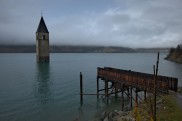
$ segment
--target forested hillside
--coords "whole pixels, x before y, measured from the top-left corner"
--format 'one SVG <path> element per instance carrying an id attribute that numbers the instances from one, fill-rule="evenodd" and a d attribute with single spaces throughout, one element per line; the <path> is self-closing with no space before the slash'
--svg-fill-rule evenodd
<path id="1" fill-rule="evenodd" d="M 182 45 L 179 45 L 175 48 L 171 48 L 169 53 L 167 57 L 165 59 L 179 63 L 182 63 Z"/>

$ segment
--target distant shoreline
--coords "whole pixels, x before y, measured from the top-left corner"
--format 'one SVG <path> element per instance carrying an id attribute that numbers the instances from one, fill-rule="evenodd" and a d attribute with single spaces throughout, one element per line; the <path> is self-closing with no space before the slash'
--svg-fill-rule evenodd
<path id="1" fill-rule="evenodd" d="M 170 49 L 168 48 L 139 48 L 135 49 L 126 47 L 122 47 L 106 46 L 108 47 L 102 46 L 70 46 L 64 45 L 62 46 L 50 46 L 50 53 L 155 53 L 159 52 L 164 53 L 168 53 Z M 34 53 L 36 52 L 36 48 L 35 45 L 0 45 L 0 53 Z"/>

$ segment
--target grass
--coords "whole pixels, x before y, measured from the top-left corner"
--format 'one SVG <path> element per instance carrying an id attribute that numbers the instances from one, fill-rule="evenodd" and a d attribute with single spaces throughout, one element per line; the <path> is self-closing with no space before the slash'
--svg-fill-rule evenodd
<path id="1" fill-rule="evenodd" d="M 163 96 L 157 97 L 157 101 L 158 99 L 159 103 L 157 103 L 157 121 L 182 121 L 182 110 L 179 108 L 175 99 L 172 95 L 165 95 L 167 96 Z M 152 112 L 151 107 L 150 109 L 152 103 L 150 103 L 151 99 L 150 101 L 149 98 L 147 102 L 142 102 L 144 103 L 139 104 L 137 116 L 136 115 L 133 117 L 140 117 L 138 121 L 153 121 L 152 118 Z M 134 113 L 136 109 L 134 107 Z M 159 101 L 160 100 L 162 101 Z"/>
<path id="2" fill-rule="evenodd" d="M 160 121 L 182 121 L 182 111 L 178 106 L 175 99 L 170 95 L 166 96 L 163 96 L 162 99 L 163 100 L 161 105 L 158 111 L 157 112 L 157 119 Z"/>
<path id="3" fill-rule="evenodd" d="M 181 93 L 182 95 L 182 87 L 179 87 L 178 89 L 178 93 Z"/>

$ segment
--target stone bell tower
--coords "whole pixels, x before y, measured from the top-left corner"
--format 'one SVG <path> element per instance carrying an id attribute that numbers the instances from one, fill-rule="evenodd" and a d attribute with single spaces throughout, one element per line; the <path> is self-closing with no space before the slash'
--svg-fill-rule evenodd
<path id="1" fill-rule="evenodd" d="M 41 16 L 40 22 L 37 29 L 36 34 L 36 54 L 37 62 L 49 62 L 49 32 L 44 21 L 43 17 Z"/>

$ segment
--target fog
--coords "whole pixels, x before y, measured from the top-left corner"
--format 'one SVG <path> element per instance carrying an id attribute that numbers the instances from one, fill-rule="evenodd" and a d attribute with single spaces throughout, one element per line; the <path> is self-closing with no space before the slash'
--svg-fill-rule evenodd
<path id="1" fill-rule="evenodd" d="M 181 12 L 182 4 L 182 0 L 111 0 L 54 0 L 50 1 L 46 0 L 30 0 L 32 1 L 24 0 L 0 0 L 0 44 L 35 44 L 35 33 L 39 23 L 41 16 L 41 9 L 43 12 L 43 16 L 48 29 L 50 33 L 50 45 L 88 45 L 111 46 L 120 46 L 136 48 L 139 47 L 174 47 L 178 45 L 176 44 L 182 43 L 182 10 Z"/>

